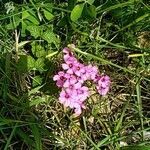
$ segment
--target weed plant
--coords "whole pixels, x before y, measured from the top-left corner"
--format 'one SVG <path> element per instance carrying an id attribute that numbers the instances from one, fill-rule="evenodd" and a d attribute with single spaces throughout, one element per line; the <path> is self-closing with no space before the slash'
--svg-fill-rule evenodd
<path id="1" fill-rule="evenodd" d="M 58 150 L 56 149 L 72 150 L 150 150 L 150 52 L 150 4 L 149 0 L 70 0 L 43 0 L 14 0 L 10 1 L 0 0 L 0 150 L 31 150 Z M 62 49 L 69 44 L 75 44 L 76 48 L 74 52 L 78 59 L 85 64 L 92 64 L 98 66 L 100 73 L 109 75 L 111 82 L 110 92 L 105 96 L 101 96 L 93 92 L 91 96 L 85 101 L 86 108 L 79 117 L 75 117 L 72 110 L 64 107 L 59 103 L 58 99 L 60 91 L 53 80 L 54 75 L 60 70 L 63 62 Z M 89 83 L 91 87 L 94 86 Z"/>

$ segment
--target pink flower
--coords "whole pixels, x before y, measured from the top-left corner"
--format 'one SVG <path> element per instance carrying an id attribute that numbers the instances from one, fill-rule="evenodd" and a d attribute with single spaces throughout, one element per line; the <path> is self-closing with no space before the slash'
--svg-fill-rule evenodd
<path id="1" fill-rule="evenodd" d="M 67 47 L 66 46 L 63 50 L 64 55 L 65 54 L 69 54 L 73 55 L 73 52 L 71 51 L 72 50 Z M 72 48 L 75 48 L 75 46 L 76 45 L 72 44 Z"/>
<path id="2" fill-rule="evenodd" d="M 91 64 L 87 66 L 86 67 L 86 75 L 89 80 L 95 80 L 95 78 L 98 73 L 98 68 L 96 66 L 92 66 Z"/>
<path id="3" fill-rule="evenodd" d="M 74 88 L 74 90 L 65 89 L 67 90 L 62 90 L 60 94 L 59 101 L 59 102 L 65 106 L 65 107 L 69 107 L 73 109 L 74 108 L 82 108 L 80 107 L 85 108 L 83 104 L 82 105 L 82 101 L 79 101 L 77 98 L 77 92 Z"/>
<path id="4" fill-rule="evenodd" d="M 72 74 L 74 73 L 74 68 L 77 63 L 78 63 L 76 59 L 77 58 L 72 57 L 68 57 L 65 62 L 67 62 L 62 64 L 62 68 L 65 70 L 67 70 L 67 73 Z"/>
<path id="5" fill-rule="evenodd" d="M 80 103 L 76 104 L 76 106 L 74 110 L 76 116 L 79 116 L 82 112 L 82 108 L 85 109 L 86 108 L 84 104 L 83 103 Z"/>
<path id="6" fill-rule="evenodd" d="M 96 87 L 100 95 L 105 96 L 109 90 L 110 86 L 110 80 L 109 76 L 105 75 L 107 76 L 101 76 L 97 82 L 97 86 Z"/>
<path id="7" fill-rule="evenodd" d="M 59 71 L 58 74 L 53 77 L 53 80 L 56 81 L 57 81 L 56 84 L 58 87 L 63 87 L 63 85 L 66 80 L 65 73 L 63 71 Z"/>
<path id="8" fill-rule="evenodd" d="M 71 104 L 72 98 L 70 94 L 63 90 L 62 90 L 60 94 L 59 101 L 59 102 L 65 106 L 66 107 L 70 106 Z"/>
<path id="9" fill-rule="evenodd" d="M 73 56 L 68 55 L 70 54 L 66 54 L 65 56 L 64 54 L 64 59 L 65 63 L 69 63 L 75 61 L 73 62 L 78 62 L 76 58 Z"/>
<path id="10" fill-rule="evenodd" d="M 106 76 L 101 76 L 99 80 L 98 81 L 98 85 L 104 88 L 109 86 L 110 84 L 110 80 L 109 76 L 105 75 Z"/>
<path id="11" fill-rule="evenodd" d="M 77 81 L 83 84 L 87 79 L 86 76 L 77 76 Z"/>
<path id="12" fill-rule="evenodd" d="M 101 86 L 97 86 L 98 93 L 103 96 L 104 96 L 108 93 L 109 89 L 109 86 L 105 87 L 105 88 Z"/>
<path id="13" fill-rule="evenodd" d="M 88 87 L 84 86 L 83 86 L 79 88 L 78 87 L 77 92 L 79 101 L 83 102 L 84 101 L 88 98 L 86 97 L 89 97 L 89 91 Z"/>
<path id="14" fill-rule="evenodd" d="M 62 64 L 62 68 L 65 70 L 67 70 L 67 73 L 72 74 L 73 74 L 73 63 L 69 63 L 71 64 Z"/>
<path id="15" fill-rule="evenodd" d="M 75 111 L 75 115 L 78 116 L 82 113 L 82 110 L 80 106 L 78 107 L 76 107 L 74 111 Z"/>
<path id="16" fill-rule="evenodd" d="M 67 74 L 66 72 L 65 78 L 66 76 L 66 81 L 64 82 L 63 87 L 66 87 L 64 88 L 69 87 L 70 83 L 72 85 L 78 82 L 76 76 L 72 74 Z"/>
<path id="17" fill-rule="evenodd" d="M 64 62 L 66 62 L 62 64 L 63 71 L 58 72 L 58 74 L 53 77 L 53 80 L 56 81 L 56 85 L 59 87 L 62 87 L 62 91 L 60 92 L 59 101 L 62 104 L 66 107 L 69 107 L 74 110 L 76 116 L 80 115 L 82 113 L 82 109 L 84 109 L 86 108 L 84 104 L 85 100 L 90 96 L 88 87 L 84 86 L 85 81 L 90 80 L 94 82 L 98 91 L 99 94 L 103 96 L 106 95 L 109 90 L 110 84 L 110 79 L 108 75 L 103 76 L 99 74 L 98 67 L 90 64 L 86 66 L 78 61 L 75 57 L 73 52 L 69 48 L 65 48 L 63 49 L 64 57 Z M 72 47 L 75 47 L 73 44 Z"/>
<path id="18" fill-rule="evenodd" d="M 67 64 L 68 63 L 75 61 L 77 62 L 77 60 L 74 56 L 72 51 L 68 48 L 64 48 L 63 51 L 65 55 L 64 56 L 64 60 Z"/>
<path id="19" fill-rule="evenodd" d="M 84 73 L 86 72 L 85 66 L 84 65 L 80 63 L 75 60 L 73 60 L 69 61 L 71 60 L 67 61 L 67 63 L 66 64 L 62 64 L 63 69 L 68 71 L 66 72 L 70 74 L 76 74 L 74 75 L 80 76 Z"/>
<path id="20" fill-rule="evenodd" d="M 85 66 L 84 65 L 80 63 L 76 63 L 74 68 L 73 69 L 74 73 L 78 76 L 82 76 L 82 74 L 86 72 Z"/>
<path id="21" fill-rule="evenodd" d="M 66 46 L 63 50 L 64 55 L 65 54 L 69 54 L 71 57 L 73 55 L 73 51 L 72 53 L 71 50 L 67 47 Z"/>

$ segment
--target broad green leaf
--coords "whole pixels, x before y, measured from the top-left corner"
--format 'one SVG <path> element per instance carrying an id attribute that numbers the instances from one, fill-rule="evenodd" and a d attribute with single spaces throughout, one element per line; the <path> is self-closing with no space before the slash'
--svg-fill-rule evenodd
<path id="1" fill-rule="evenodd" d="M 21 36 L 25 37 L 23 36 L 26 36 L 26 31 L 27 25 L 23 20 L 22 22 L 21 35 Z"/>
<path id="2" fill-rule="evenodd" d="M 18 56 L 20 57 L 18 62 L 17 65 L 17 70 L 22 73 L 24 73 L 28 71 L 27 60 L 27 55 L 22 55 Z"/>
<path id="3" fill-rule="evenodd" d="M 14 23 L 10 23 L 6 25 L 6 28 L 9 30 L 11 30 L 15 28 L 19 25 L 20 22 L 18 22 L 20 21 L 16 22 L 15 26 Z"/>
<path id="4" fill-rule="evenodd" d="M 44 7 L 42 8 L 46 8 L 44 9 L 48 10 L 52 11 L 53 7 L 53 3 L 44 3 Z"/>
<path id="5" fill-rule="evenodd" d="M 41 57 L 45 57 L 47 53 L 44 49 L 44 47 L 42 50 L 36 51 L 36 57 L 40 58 Z"/>
<path id="6" fill-rule="evenodd" d="M 45 16 L 47 20 L 49 20 L 53 19 L 54 15 L 49 11 L 48 11 L 45 9 L 43 9 L 44 15 Z"/>
<path id="7" fill-rule="evenodd" d="M 36 38 L 40 36 L 41 34 L 41 30 L 39 26 L 32 25 L 34 26 L 27 26 L 27 30 L 30 31 L 31 35 Z"/>
<path id="8" fill-rule="evenodd" d="M 45 57 L 47 53 L 44 48 L 45 47 L 41 47 L 43 46 L 36 43 L 38 42 L 34 42 L 30 45 L 32 46 L 32 50 L 31 48 L 33 55 L 34 55 L 39 58 L 40 57 Z"/>
<path id="9" fill-rule="evenodd" d="M 80 4 L 79 4 L 74 7 L 71 13 L 71 17 L 70 15 L 72 21 L 76 22 L 74 21 L 76 21 L 81 17 L 84 5 L 84 3 Z"/>
<path id="10" fill-rule="evenodd" d="M 29 12 L 30 16 L 26 18 L 33 23 L 35 25 L 39 25 L 39 20 L 35 13 L 36 12 L 30 9 Z"/>
<path id="11" fill-rule="evenodd" d="M 36 76 L 33 78 L 32 85 L 34 87 L 40 85 L 41 85 L 42 81 L 42 78 L 40 76 Z"/>
<path id="12" fill-rule="evenodd" d="M 39 25 L 39 20 L 36 14 L 36 12 L 31 9 L 27 6 L 23 7 L 22 11 L 23 10 L 22 14 L 22 18 L 23 22 L 24 20 L 28 20 L 34 24 L 35 25 Z"/>
<path id="13" fill-rule="evenodd" d="M 6 28 L 9 30 L 11 30 L 17 27 L 21 21 L 21 19 L 17 16 L 16 15 L 13 19 L 12 18 L 10 23 L 6 25 Z"/>
<path id="14" fill-rule="evenodd" d="M 36 62 L 34 58 L 30 56 L 28 56 L 27 59 L 27 66 L 28 70 L 34 70 L 35 68 Z"/>
<path id="15" fill-rule="evenodd" d="M 17 64 L 17 68 L 19 72 L 24 73 L 28 72 L 28 71 L 36 69 L 35 68 L 35 62 L 34 58 L 30 57 L 32 56 L 23 55 L 19 55 L 20 58 L 19 59 Z"/>
<path id="16" fill-rule="evenodd" d="M 22 20 L 25 19 L 30 16 L 30 15 L 26 9 L 24 7 L 22 10 Z"/>
<path id="17" fill-rule="evenodd" d="M 44 32 L 43 36 L 41 37 L 49 43 L 54 43 L 54 44 L 58 43 L 58 39 L 57 39 L 55 34 L 52 32 L 48 30 L 45 32 Z"/>
<path id="18" fill-rule="evenodd" d="M 43 58 L 39 58 L 36 60 L 35 67 L 38 71 L 44 71 L 45 62 L 44 64 L 45 59 Z"/>
<path id="19" fill-rule="evenodd" d="M 91 6 L 93 4 L 95 0 L 87 0 L 87 4 L 88 2 Z"/>
<path id="20" fill-rule="evenodd" d="M 97 17 L 96 16 L 96 7 L 94 5 L 90 5 L 87 11 L 88 11 L 88 15 L 93 18 Z"/>

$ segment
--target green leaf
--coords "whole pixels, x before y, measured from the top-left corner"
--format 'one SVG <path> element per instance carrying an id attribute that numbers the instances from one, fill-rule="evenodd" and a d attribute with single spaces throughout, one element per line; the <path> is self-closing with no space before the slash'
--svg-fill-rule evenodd
<path id="1" fill-rule="evenodd" d="M 84 5 L 84 3 L 80 4 L 79 4 L 74 7 L 71 13 L 71 17 L 70 15 L 72 21 L 76 22 L 74 21 L 76 21 L 81 17 Z"/>
<path id="2" fill-rule="evenodd" d="M 41 57 L 45 57 L 47 53 L 44 49 L 43 47 L 43 49 L 36 52 L 36 57 L 40 58 Z"/>
<path id="3" fill-rule="evenodd" d="M 30 15 L 26 9 L 24 8 L 22 8 L 22 20 L 25 19 L 30 16 Z"/>
<path id="4" fill-rule="evenodd" d="M 40 76 L 36 76 L 33 78 L 32 85 L 34 87 L 40 85 L 41 85 L 42 81 L 42 78 Z"/>
<path id="5" fill-rule="evenodd" d="M 35 68 L 35 62 L 34 58 L 30 57 L 32 56 L 23 55 L 19 55 L 20 58 L 19 59 L 17 65 L 17 70 L 22 73 L 25 73 L 31 70 L 34 70 Z"/>
<path id="6" fill-rule="evenodd" d="M 43 58 L 39 58 L 36 60 L 35 67 L 38 71 L 44 71 L 45 62 L 44 64 L 45 59 Z"/>
<path id="7" fill-rule="evenodd" d="M 52 11 L 53 7 L 53 3 L 44 3 L 44 7 L 42 8 L 46 8 L 44 9 L 48 10 Z M 43 5 L 42 4 L 42 6 L 43 6 Z"/>
<path id="8" fill-rule="evenodd" d="M 93 4 L 95 0 L 87 0 L 87 4 L 88 2 L 91 6 Z"/>
<path id="9" fill-rule="evenodd" d="M 40 36 L 41 34 L 41 30 L 39 26 L 32 25 L 34 26 L 27 26 L 27 30 L 31 33 L 32 36 L 36 38 Z"/>
<path id="10" fill-rule="evenodd" d="M 34 56 L 38 57 L 36 58 L 44 57 L 48 54 L 47 53 L 44 48 L 44 47 L 38 44 L 36 43 L 38 42 L 32 42 L 31 47 L 32 45 L 32 49 L 31 49 Z"/>
<path id="11" fill-rule="evenodd" d="M 22 21 L 21 34 L 22 37 L 25 37 L 26 36 L 26 32 L 27 24 L 23 21 Z"/>
<path id="12" fill-rule="evenodd" d="M 34 48 L 36 48 L 35 51 L 35 53 L 36 57 L 40 58 L 41 57 L 45 57 L 46 56 L 46 52 L 44 48 L 40 45 L 38 45 Z"/>
<path id="13" fill-rule="evenodd" d="M 36 11 L 34 11 L 28 7 L 26 6 L 21 10 L 23 10 L 22 15 L 22 20 L 25 21 L 23 20 L 28 20 L 34 24 L 35 25 L 39 25 L 39 20 L 36 14 Z"/>
<path id="14" fill-rule="evenodd" d="M 35 41 L 31 43 L 32 49 L 31 48 L 33 55 L 37 56 L 36 55 L 36 53 L 39 51 L 43 50 L 44 48 L 36 42 Z"/>
<path id="15" fill-rule="evenodd" d="M 47 20 L 52 20 L 54 16 L 51 12 L 46 10 L 47 9 L 43 9 L 44 15 L 45 16 Z"/>
<path id="16" fill-rule="evenodd" d="M 34 70 L 35 68 L 35 63 L 36 63 L 35 59 L 30 56 L 28 56 L 27 59 L 27 64 L 28 70 Z"/>
<path id="17" fill-rule="evenodd" d="M 11 21 L 10 23 L 6 25 L 6 28 L 9 30 L 11 30 L 17 27 L 21 21 L 21 19 L 17 16 L 15 16 Z"/>
<path id="18" fill-rule="evenodd" d="M 59 42 L 55 34 L 52 32 L 48 30 L 45 32 L 44 32 L 43 36 L 41 37 L 49 43 L 55 43 L 53 44 L 57 45 L 55 44 Z"/>
<path id="19" fill-rule="evenodd" d="M 22 73 L 26 73 L 28 71 L 27 62 L 27 55 L 22 55 L 18 56 L 20 57 L 18 62 L 17 65 L 17 70 Z"/>
<path id="20" fill-rule="evenodd" d="M 89 16 L 93 18 L 96 18 L 96 7 L 94 5 L 90 5 L 88 9 L 87 8 L 88 14 Z"/>
<path id="21" fill-rule="evenodd" d="M 29 10 L 29 13 L 30 15 L 27 19 L 31 21 L 34 25 L 39 25 L 39 20 L 37 16 L 35 15 L 35 11 Z"/>

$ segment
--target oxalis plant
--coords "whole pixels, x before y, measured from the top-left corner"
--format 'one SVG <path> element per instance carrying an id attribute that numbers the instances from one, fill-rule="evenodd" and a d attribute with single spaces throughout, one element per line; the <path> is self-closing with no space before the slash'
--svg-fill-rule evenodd
<path id="1" fill-rule="evenodd" d="M 63 104 L 65 107 L 69 107 L 75 111 L 75 115 L 80 115 L 82 111 L 82 107 L 84 109 L 86 109 L 85 102 L 90 96 L 90 92 L 88 86 L 86 86 L 86 82 L 89 81 L 91 81 L 96 87 L 97 91 L 100 95 L 105 96 L 109 90 L 110 86 L 110 80 L 109 76 L 105 75 L 101 75 L 97 66 L 94 66 L 90 64 L 87 65 L 83 63 L 79 63 L 81 62 L 75 57 L 74 52 L 75 47 L 72 43 L 72 45 L 68 45 L 68 47 L 64 48 L 63 51 L 64 57 L 63 55 L 64 62 L 62 65 L 62 67 L 63 71 L 59 71 L 58 74 L 53 77 L 53 80 L 56 81 L 56 85 L 61 88 L 61 90 L 59 98 L 59 102 Z"/>

